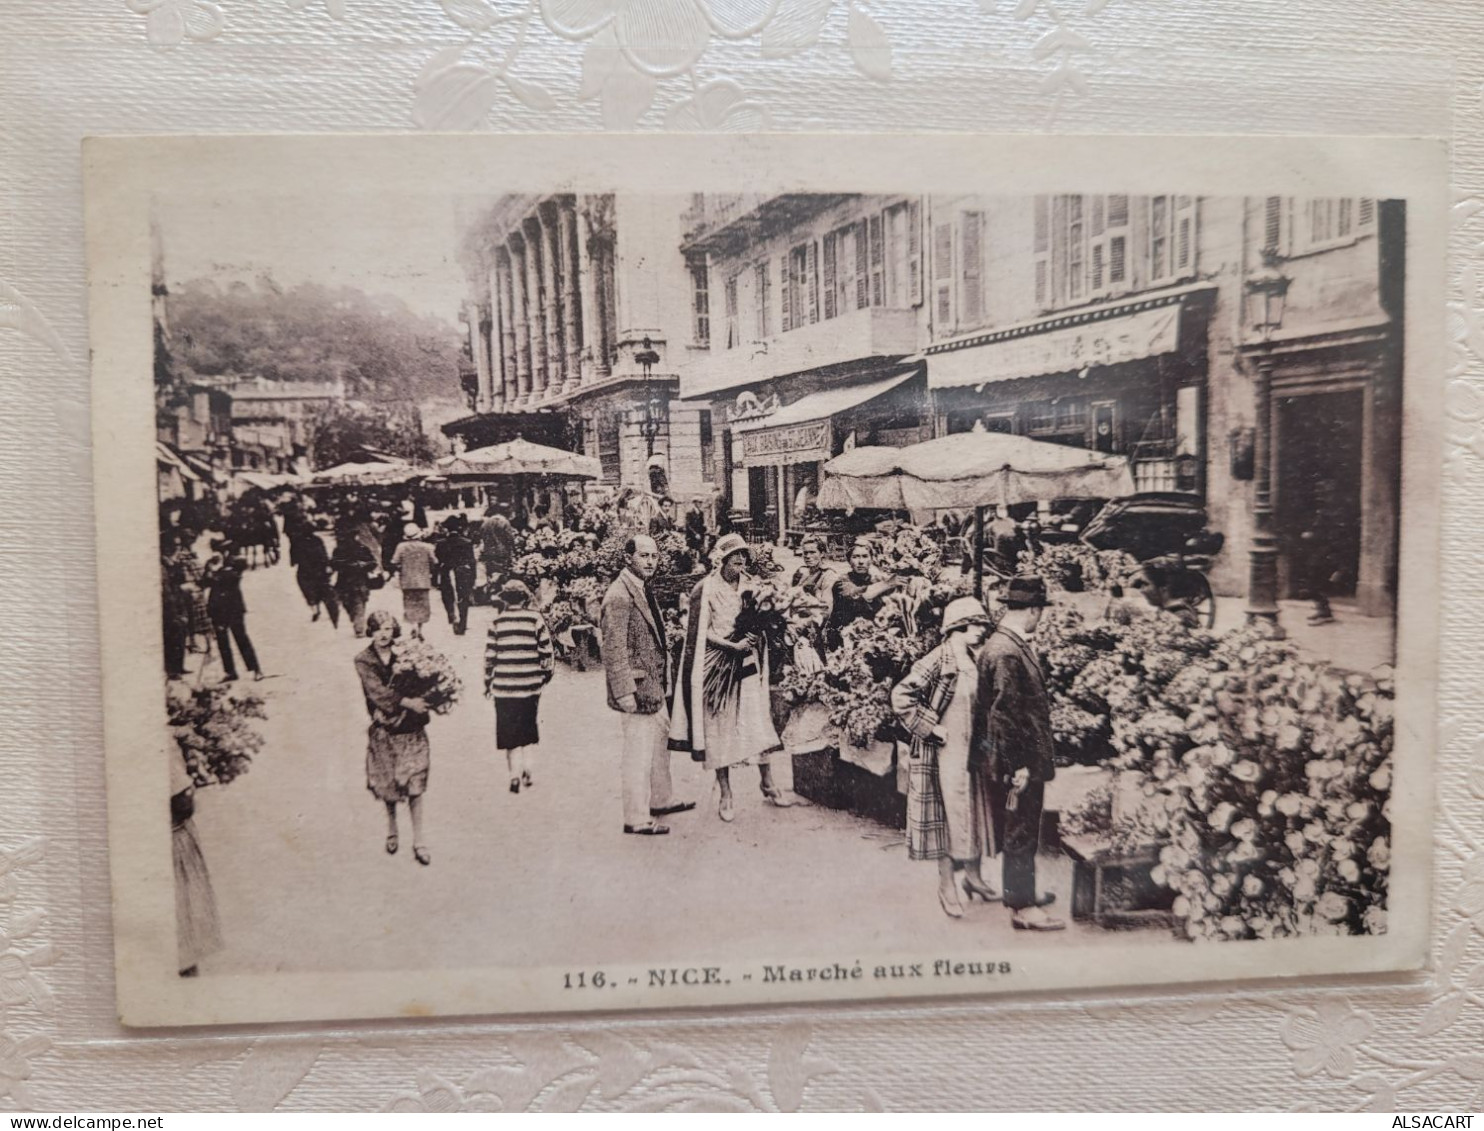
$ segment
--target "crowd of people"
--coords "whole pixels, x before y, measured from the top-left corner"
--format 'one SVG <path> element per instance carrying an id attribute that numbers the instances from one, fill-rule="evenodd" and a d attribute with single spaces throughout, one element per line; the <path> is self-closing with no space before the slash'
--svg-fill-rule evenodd
<path id="1" fill-rule="evenodd" d="M 485 642 L 482 685 L 494 713 L 494 747 L 503 753 L 512 795 L 535 787 L 531 752 L 540 745 L 539 702 L 555 671 L 555 641 L 532 591 L 511 573 L 521 545 L 518 529 L 578 520 L 572 511 L 513 517 L 509 507 L 493 502 L 478 519 L 457 510 L 430 524 L 423 501 L 408 491 L 348 492 L 318 498 L 284 490 L 271 509 L 258 497 L 163 531 L 161 553 L 167 678 L 202 680 L 214 644 L 224 682 L 239 678 L 237 659 L 259 680 L 264 672 L 249 632 L 241 585 L 245 570 L 278 562 L 278 527 L 310 618 L 338 629 L 342 615 L 366 646 L 353 657 L 369 720 L 366 756 L 367 789 L 386 811 L 385 852 L 399 852 L 398 808 L 409 813 L 414 860 L 431 865 L 422 802 L 428 783 L 430 706 L 422 696 L 400 689 L 396 673 L 400 650 L 425 636 L 437 590 L 452 634 L 464 635 L 475 601 L 494 606 Z M 873 617 L 904 581 L 876 569 L 867 540 L 852 546 L 844 569 L 830 567 L 821 541 L 807 536 L 797 548 L 801 563 L 789 578 L 786 639 L 761 639 L 756 595 L 780 578 L 768 550 L 715 527 L 703 498 L 678 509 L 639 495 L 611 510 L 632 533 L 623 545 L 624 567 L 602 596 L 600 634 L 608 707 L 617 713 L 621 750 L 618 769 L 624 835 L 663 837 L 671 818 L 697 809 L 697 801 L 676 796 L 671 758 L 688 754 L 716 782 L 716 818 L 735 820 L 734 770 L 755 763 L 764 804 L 782 809 L 809 805 L 776 770 L 792 705 L 776 686 L 789 667 L 822 665 L 853 622 Z M 1051 772 L 1049 699 L 1031 640 L 1045 597 L 1044 582 L 1015 577 L 1004 591 L 1005 610 L 994 627 L 978 600 L 959 597 L 944 612 L 941 645 L 915 665 L 892 695 L 892 707 L 911 738 L 906 843 L 910 857 L 938 864 L 940 906 L 952 917 L 965 915 L 963 900 L 1004 901 L 1016 929 L 1059 930 L 1034 882 L 1042 793 Z M 676 647 L 654 581 L 661 557 L 656 538 L 678 529 L 694 557 L 696 574 L 682 603 L 683 642 Z M 182 798 L 172 797 L 182 890 L 200 889 L 205 874 Z M 213 929 L 199 897 L 180 919 L 195 937 L 210 940 Z M 400 617 L 384 607 L 368 613 L 371 593 L 390 583 L 400 590 Z M 984 877 L 983 858 L 1001 856 L 1003 894 Z M 189 674 L 186 657 L 194 649 L 203 661 Z"/>

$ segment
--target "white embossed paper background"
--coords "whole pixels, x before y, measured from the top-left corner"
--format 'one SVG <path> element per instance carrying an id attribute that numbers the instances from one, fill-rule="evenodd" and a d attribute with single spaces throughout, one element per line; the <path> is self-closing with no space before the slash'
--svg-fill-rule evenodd
<path id="1" fill-rule="evenodd" d="M 44 1109 L 859 1109 L 923 1107 L 1430 1108 L 1484 1106 L 1484 738 L 1472 626 L 1483 600 L 1472 561 L 1484 473 L 1484 288 L 1476 275 L 1484 247 L 1484 12 L 1472 3 L 1218 0 L 874 0 L 441 0 L 11 0 L 0 46 L 0 171 L 6 227 L 0 241 L 0 508 L 0 661 L 6 674 L 0 831 L 0 1105 Z M 1453 138 L 1455 191 L 1445 533 L 1435 972 L 1406 986 L 1324 982 L 1282 990 L 1129 995 L 892 1009 L 794 1010 L 595 1024 L 384 1026 L 141 1037 L 113 1026 L 96 655 L 79 140 L 92 132 L 411 130 L 923 129 L 1431 133 Z"/>

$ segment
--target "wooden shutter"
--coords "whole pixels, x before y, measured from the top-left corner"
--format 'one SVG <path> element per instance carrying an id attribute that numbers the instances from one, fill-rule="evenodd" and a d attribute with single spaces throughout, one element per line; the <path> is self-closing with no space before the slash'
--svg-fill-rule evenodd
<path id="1" fill-rule="evenodd" d="M 1283 250 L 1282 230 L 1283 226 L 1283 202 L 1281 197 L 1271 196 L 1264 200 L 1264 236 L 1263 249 L 1273 254 L 1281 254 Z"/>
<path id="2" fill-rule="evenodd" d="M 806 293 L 804 302 L 809 324 L 817 323 L 819 319 L 818 286 L 818 241 L 810 241 L 806 246 L 803 284 Z"/>
<path id="3" fill-rule="evenodd" d="M 961 321 L 966 326 L 977 325 L 983 320 L 983 265 L 984 259 L 983 236 L 983 214 L 978 212 L 964 212 L 962 216 L 961 247 L 962 264 Z"/>
<path id="4" fill-rule="evenodd" d="M 863 220 L 856 225 L 854 235 L 856 255 L 855 260 L 856 304 L 857 310 L 869 306 L 869 247 L 868 224 Z"/>
<path id="5" fill-rule="evenodd" d="M 875 306 L 883 305 L 885 301 L 884 270 L 885 261 L 883 219 L 880 213 L 869 217 L 870 258 L 871 272 L 871 304 Z"/>
<path id="6" fill-rule="evenodd" d="M 1111 293 L 1119 293 L 1129 287 L 1128 252 L 1131 237 L 1129 195 L 1113 194 L 1106 198 L 1104 238 L 1107 249 L 1107 290 Z"/>
<path id="7" fill-rule="evenodd" d="M 1197 239 L 1197 198 L 1193 196 L 1176 196 L 1174 200 L 1172 239 L 1173 273 L 1176 278 L 1184 278 L 1194 273 L 1196 265 Z"/>
<path id="8" fill-rule="evenodd" d="M 908 214 L 907 247 L 909 282 L 908 302 L 914 307 L 920 306 L 923 300 L 922 249 L 921 226 L 922 218 L 920 201 L 914 200 L 909 203 Z"/>
<path id="9" fill-rule="evenodd" d="M 823 243 L 823 273 L 822 294 L 825 319 L 834 319 L 838 309 L 837 283 L 838 235 L 834 231 L 825 235 Z"/>
<path id="10" fill-rule="evenodd" d="M 1374 198 L 1360 198 L 1358 202 L 1356 227 L 1358 233 L 1364 233 L 1373 229 L 1375 225 L 1376 210 Z"/>
<path id="11" fill-rule="evenodd" d="M 1038 310 L 1047 309 L 1051 304 L 1050 277 L 1050 234 L 1049 197 L 1037 196 L 1034 203 L 1033 257 L 1035 281 L 1035 303 Z"/>
<path id="12" fill-rule="evenodd" d="M 779 288 L 781 299 L 781 332 L 787 332 L 793 328 L 792 291 L 790 275 L 790 265 L 791 257 L 790 253 L 785 253 L 780 257 Z"/>
<path id="13" fill-rule="evenodd" d="M 1100 195 L 1088 197 L 1088 289 L 1091 296 L 1096 297 L 1105 293 L 1107 288 L 1106 198 Z"/>

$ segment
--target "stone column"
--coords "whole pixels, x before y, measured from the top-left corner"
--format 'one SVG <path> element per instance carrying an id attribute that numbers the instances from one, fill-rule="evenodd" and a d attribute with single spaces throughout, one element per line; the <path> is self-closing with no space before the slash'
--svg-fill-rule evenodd
<path id="1" fill-rule="evenodd" d="M 505 402 L 507 409 L 513 406 L 521 393 L 518 377 L 515 317 L 512 289 L 511 266 L 508 252 L 502 249 L 497 255 L 495 275 L 496 305 L 499 316 L 500 338 L 499 346 L 502 359 Z"/>
<path id="2" fill-rule="evenodd" d="M 494 322 L 492 300 L 484 300 L 479 304 L 478 311 L 479 326 L 477 367 L 480 371 L 480 400 L 484 411 L 495 411 L 500 394 L 499 359 L 493 348 Z"/>
<path id="3" fill-rule="evenodd" d="M 550 396 L 561 392 L 564 384 L 565 357 L 563 339 L 563 321 L 560 303 L 562 283 L 559 276 L 560 258 L 558 253 L 559 225 L 553 218 L 551 205 L 538 205 L 537 214 L 541 229 L 542 267 L 544 282 L 544 319 L 547 338 L 547 379 Z"/>
<path id="4" fill-rule="evenodd" d="M 590 214 L 584 206 L 576 211 L 577 240 L 575 251 L 575 259 L 580 295 L 580 328 L 582 365 L 582 381 L 587 384 L 595 378 L 600 346 L 595 264 L 593 260 L 592 229 Z"/>
<path id="5" fill-rule="evenodd" d="M 489 332 L 487 303 L 481 298 L 475 302 L 470 310 L 471 328 L 471 347 L 477 379 L 475 408 L 477 412 L 489 412 L 491 407 L 490 392 L 491 382 L 489 368 L 488 336 Z"/>
<path id="6" fill-rule="evenodd" d="M 1249 585 L 1247 622 L 1267 622 L 1278 636 L 1284 635 L 1279 620 L 1278 591 L 1278 541 L 1273 529 L 1272 480 L 1273 447 L 1272 442 L 1272 403 L 1271 392 L 1274 363 L 1270 347 L 1265 346 L 1263 354 L 1257 359 L 1255 388 L 1256 416 L 1255 443 L 1255 473 L 1253 514 L 1254 528 L 1249 556 Z"/>
<path id="7" fill-rule="evenodd" d="M 533 389 L 532 364 L 532 350 L 529 315 L 529 297 L 527 289 L 526 248 L 523 240 L 518 244 L 512 242 L 507 245 L 511 267 L 513 322 L 517 353 L 517 373 L 519 392 L 519 404 L 524 405 L 529 404 Z"/>
<path id="8" fill-rule="evenodd" d="M 576 213 L 572 204 L 562 203 L 558 212 L 561 258 L 561 297 L 565 353 L 565 389 L 571 391 L 579 387 L 581 375 L 580 315 L 578 296 L 578 282 L 579 278 Z"/>
<path id="9" fill-rule="evenodd" d="M 527 313 L 531 352 L 532 400 L 544 400 L 547 390 L 547 362 L 541 260 L 541 234 L 539 220 L 528 218 L 524 221 Z"/>

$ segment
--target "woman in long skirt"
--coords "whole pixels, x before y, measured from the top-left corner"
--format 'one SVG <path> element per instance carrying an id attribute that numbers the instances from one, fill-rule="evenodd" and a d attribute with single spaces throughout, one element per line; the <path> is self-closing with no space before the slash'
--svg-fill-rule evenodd
<path id="1" fill-rule="evenodd" d="M 917 662 L 891 692 L 892 709 L 912 737 L 908 779 L 907 840 L 909 859 L 938 861 L 940 904 L 946 914 L 957 919 L 965 913 L 955 883 L 955 869 L 962 869 L 965 895 L 989 901 L 1000 897 L 981 876 L 981 861 L 985 850 L 988 813 L 979 775 L 970 772 L 969 757 L 977 674 L 974 655 L 987 634 L 989 619 L 978 599 L 963 596 L 950 603 L 943 614 L 943 642 Z"/>
<path id="2" fill-rule="evenodd" d="M 422 799 L 427 787 L 430 753 L 426 727 L 429 717 L 427 703 L 419 697 L 404 697 L 393 687 L 394 643 L 401 629 L 395 616 L 384 610 L 372 611 L 366 623 L 372 644 L 354 658 L 370 718 L 366 765 L 368 790 L 385 805 L 387 820 L 386 852 L 395 855 L 399 846 L 396 805 L 405 802 L 411 815 L 414 857 L 422 866 L 432 863 L 424 841 Z"/>
<path id="3" fill-rule="evenodd" d="M 731 533 L 719 539 L 712 553 L 715 569 L 692 592 L 686 642 L 673 712 L 669 743 L 671 750 L 687 750 L 715 774 L 720 790 L 719 817 L 729 823 L 735 816 L 729 768 L 755 760 L 759 764 L 761 790 L 767 803 L 783 808 L 795 803 L 774 785 L 770 757 L 784 750 L 771 718 L 767 656 L 759 656 L 746 636 L 738 639 L 737 620 L 743 609 L 743 575 L 750 555 L 743 537 Z"/>
<path id="4" fill-rule="evenodd" d="M 513 579 L 503 586 L 498 597 L 504 610 L 498 613 L 488 630 L 485 661 L 485 691 L 495 704 L 497 747 L 505 751 L 510 778 L 509 791 L 518 794 L 523 786 L 529 789 L 534 784 L 527 759 L 527 748 L 539 744 L 538 711 L 540 694 L 554 673 L 554 652 L 552 635 L 541 613 L 530 608 L 531 595 L 525 584 Z"/>
<path id="5" fill-rule="evenodd" d="M 209 874 L 194 827 L 194 785 L 186 769 L 183 756 L 177 748 L 171 766 L 171 788 L 172 852 L 175 883 L 175 904 L 177 935 L 177 970 L 182 977 L 196 977 L 200 960 L 220 950 L 223 944 L 215 898 Z"/>

